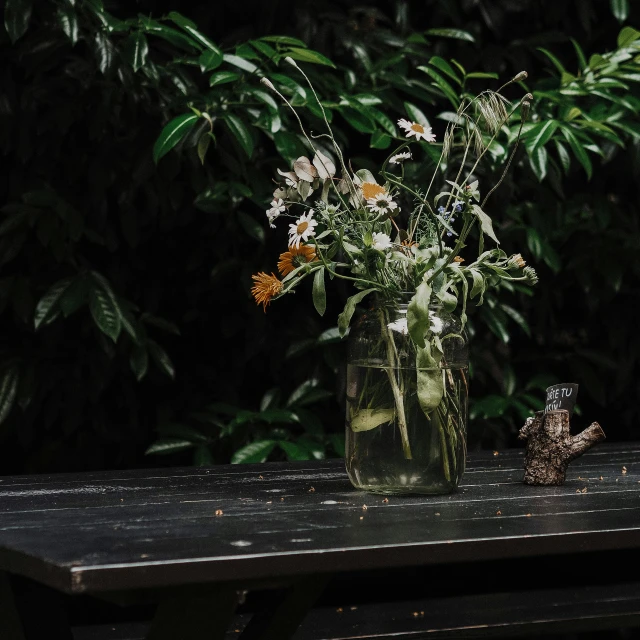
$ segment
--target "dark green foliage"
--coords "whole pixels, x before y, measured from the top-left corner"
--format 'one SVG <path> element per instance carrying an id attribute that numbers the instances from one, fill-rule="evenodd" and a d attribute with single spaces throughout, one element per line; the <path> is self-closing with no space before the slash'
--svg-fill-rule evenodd
<path id="1" fill-rule="evenodd" d="M 532 407 L 540 408 L 547 383 L 573 379 L 581 384 L 580 405 L 588 420 L 601 418 L 606 404 L 617 422 L 603 427 L 614 440 L 634 436 L 640 343 L 633 316 L 640 275 L 636 254 L 640 241 L 635 180 L 638 170 L 640 54 L 628 2 L 575 2 L 575 15 L 555 2 L 491 2 L 481 11 L 456 2 L 430 2 L 422 10 L 404 2 L 351 9 L 332 4 L 320 20 L 313 4 L 256 3 L 254 27 L 244 24 L 252 9 L 225 3 L 225 21 L 216 21 L 212 6 L 175 9 L 175 3 L 138 3 L 139 17 L 130 3 L 61 0 L 43 4 L 14 0 L 6 2 L 0 73 L 0 146 L 7 161 L 0 200 L 0 431 L 2 472 L 188 462 L 252 461 L 278 457 L 304 459 L 341 454 L 341 345 L 335 320 L 352 290 L 318 276 L 308 297 L 292 296 L 264 315 L 249 296 L 252 272 L 276 270 L 266 259 L 285 249 L 284 231 L 269 231 L 264 214 L 277 172 L 308 149 L 287 109 L 258 81 L 264 74 L 279 86 L 314 132 L 322 131 L 321 109 L 299 73 L 281 59 L 290 55 L 312 76 L 332 125 L 355 166 L 373 167 L 366 158 L 385 159 L 400 116 L 430 122 L 438 135 L 463 94 L 527 69 L 530 78 L 510 96 L 533 92 L 532 117 L 509 177 L 487 204 L 505 251 L 528 246 L 526 258 L 540 273 L 540 283 L 531 298 L 518 289 L 485 295 L 483 306 L 469 311 L 473 337 L 473 442 L 495 447 L 508 442 Z M 506 138 L 500 136 L 491 147 L 491 161 L 479 183 L 502 174 Z M 426 146 L 413 169 L 417 183 L 436 159 Z M 145 451 L 176 456 L 142 458 Z"/>

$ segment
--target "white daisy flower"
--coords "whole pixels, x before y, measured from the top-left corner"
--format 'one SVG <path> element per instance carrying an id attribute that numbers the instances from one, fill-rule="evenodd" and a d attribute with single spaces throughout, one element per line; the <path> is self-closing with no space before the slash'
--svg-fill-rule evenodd
<path id="1" fill-rule="evenodd" d="M 388 193 L 382 192 L 367 200 L 367 206 L 371 211 L 382 214 L 392 211 L 398 208 L 397 204 Z"/>
<path id="2" fill-rule="evenodd" d="M 387 326 L 390 330 L 395 331 L 403 335 L 408 335 L 408 329 L 407 318 L 401 318 L 397 320 L 388 324 Z"/>
<path id="3" fill-rule="evenodd" d="M 383 251 L 392 247 L 392 242 L 389 236 L 383 233 L 374 233 L 373 238 L 372 247 L 378 250 Z"/>
<path id="4" fill-rule="evenodd" d="M 396 123 L 405 130 L 407 139 L 414 135 L 417 141 L 423 139 L 428 142 L 435 142 L 436 138 L 430 127 L 424 126 L 416 122 L 412 122 L 405 119 L 401 119 Z"/>
<path id="5" fill-rule="evenodd" d="M 313 219 L 313 210 L 311 210 L 306 214 L 302 214 L 295 224 L 290 224 L 289 235 L 289 246 L 292 247 L 299 248 L 301 241 L 307 242 L 309 238 L 315 235 L 314 227 L 319 223 Z"/>
<path id="6" fill-rule="evenodd" d="M 392 164 L 400 164 L 406 160 L 412 159 L 412 156 L 410 152 L 402 152 L 400 153 L 395 155 L 390 158 L 389 161 Z"/>

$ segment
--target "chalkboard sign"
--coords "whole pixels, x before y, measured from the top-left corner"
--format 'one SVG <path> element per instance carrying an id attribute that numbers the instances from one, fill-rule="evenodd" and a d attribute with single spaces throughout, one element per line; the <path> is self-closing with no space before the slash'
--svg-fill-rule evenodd
<path id="1" fill-rule="evenodd" d="M 572 415 L 576 402 L 579 384 L 574 383 L 563 383 L 551 386 L 546 389 L 546 396 L 545 413 L 549 411 L 563 409 L 568 410 L 570 416 Z"/>

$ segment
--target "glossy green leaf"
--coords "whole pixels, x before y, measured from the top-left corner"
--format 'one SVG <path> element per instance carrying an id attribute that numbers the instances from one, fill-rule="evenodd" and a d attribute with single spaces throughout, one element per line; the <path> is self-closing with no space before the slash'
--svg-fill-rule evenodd
<path id="1" fill-rule="evenodd" d="M 372 288 L 362 291 L 361 291 L 347 299 L 343 312 L 338 317 L 338 328 L 341 336 L 345 335 L 350 323 L 357 304 L 361 302 L 367 295 L 377 290 Z"/>
<path id="2" fill-rule="evenodd" d="M 147 38 L 140 30 L 129 35 L 125 43 L 124 50 L 125 58 L 135 71 L 136 73 L 146 62 L 148 57 L 149 49 Z"/>
<path id="3" fill-rule="evenodd" d="M 548 159 L 548 153 L 545 147 L 539 147 L 535 150 L 529 153 L 529 157 L 530 165 L 539 182 L 543 181 L 547 173 Z"/>
<path id="4" fill-rule="evenodd" d="M 537 50 L 544 54 L 552 63 L 561 75 L 566 72 L 566 70 L 558 58 L 551 52 L 544 48 L 538 47 Z"/>
<path id="5" fill-rule="evenodd" d="M 289 461 L 307 460 L 312 459 L 311 453 L 305 448 L 295 443 L 286 441 L 279 441 L 278 445 L 285 453 Z"/>
<path id="6" fill-rule="evenodd" d="M 263 41 L 275 43 L 276 45 L 287 46 L 291 46 L 303 48 L 306 48 L 306 44 L 302 41 L 288 36 L 283 36 L 274 35 L 270 36 L 264 36 L 259 39 Z"/>
<path id="7" fill-rule="evenodd" d="M 619 48 L 628 47 L 639 39 L 640 39 L 640 31 L 637 30 L 631 27 L 627 26 L 622 29 L 619 34 L 617 40 L 617 44 Z"/>
<path id="8" fill-rule="evenodd" d="M 69 316 L 88 303 L 89 286 L 87 280 L 84 276 L 80 275 L 73 280 L 61 295 L 59 301 L 59 307 L 65 317 Z"/>
<path id="9" fill-rule="evenodd" d="M 175 29 L 151 19 L 142 16 L 140 20 L 142 27 L 147 34 L 152 34 L 189 53 L 200 51 L 202 47 L 199 43 L 194 41 L 190 37 Z"/>
<path id="10" fill-rule="evenodd" d="M 74 7 L 70 6 L 63 6 L 58 9 L 58 19 L 61 27 L 66 36 L 70 39 L 71 43 L 75 45 L 78 40 L 79 31 L 77 14 Z"/>
<path id="11" fill-rule="evenodd" d="M 572 130 L 567 125 L 561 125 L 561 129 L 564 136 L 569 144 L 574 155 L 583 167 L 589 179 L 591 178 L 593 170 L 592 164 L 587 152 L 581 142 L 579 142 Z"/>
<path id="12" fill-rule="evenodd" d="M 390 147 L 392 141 L 391 137 L 382 131 L 376 130 L 371 136 L 370 143 L 370 147 L 378 149 L 386 149 Z"/>
<path id="13" fill-rule="evenodd" d="M 404 102 L 404 108 L 408 116 L 410 121 L 416 122 L 426 127 L 430 127 L 430 124 L 426 116 L 418 107 L 413 104 L 408 102 Z"/>
<path id="14" fill-rule="evenodd" d="M 199 65 L 202 72 L 207 72 L 216 69 L 223 62 L 223 55 L 221 51 L 217 50 L 206 49 L 198 58 Z M 211 80 L 210 85 L 211 87 Z"/>
<path id="15" fill-rule="evenodd" d="M 60 311 L 59 303 L 61 298 L 73 281 L 73 278 L 65 278 L 53 284 L 37 304 L 35 312 L 34 325 L 36 330 L 52 322 L 59 315 Z"/>
<path id="16" fill-rule="evenodd" d="M 14 366 L 4 371 L 0 379 L 0 425 L 4 422 L 9 414 L 15 402 L 16 397 L 20 380 L 18 370 Z"/>
<path id="17" fill-rule="evenodd" d="M 129 360 L 130 367 L 137 380 L 140 381 L 145 377 L 148 371 L 149 359 L 148 352 L 146 348 L 142 346 L 136 345 L 132 350 Z"/>
<path id="18" fill-rule="evenodd" d="M 265 462 L 269 455 L 275 447 L 277 442 L 273 440 L 258 440 L 247 445 L 236 451 L 231 458 L 231 464 L 250 463 L 258 463 Z"/>
<path id="19" fill-rule="evenodd" d="M 171 20 L 180 27 L 187 33 L 200 45 L 205 48 L 215 52 L 221 53 L 219 47 L 197 30 L 197 25 L 192 21 L 186 18 L 177 12 L 173 11 L 168 14 L 169 19 Z"/>
<path id="20" fill-rule="evenodd" d="M 510 318 L 524 331 L 527 336 L 531 337 L 531 330 L 528 323 L 522 314 L 511 306 L 505 304 L 501 304 L 500 307 L 505 314 Z"/>
<path id="21" fill-rule="evenodd" d="M 312 295 L 314 306 L 320 316 L 324 315 L 326 308 L 326 295 L 324 277 L 324 267 L 322 267 L 316 271 L 313 282 Z"/>
<path id="22" fill-rule="evenodd" d="M 274 136 L 274 143 L 279 154 L 284 158 L 287 163 L 291 163 L 300 156 L 307 155 L 308 151 L 297 135 L 287 131 L 279 131 Z"/>
<path id="23" fill-rule="evenodd" d="M 165 350 L 154 341 L 150 340 L 148 342 L 148 350 L 151 357 L 157 367 L 164 373 L 171 378 L 175 378 L 175 369 L 173 363 Z"/>
<path id="24" fill-rule="evenodd" d="M 144 455 L 166 455 L 175 453 L 189 449 L 193 447 L 194 443 L 189 440 L 178 438 L 161 438 L 147 448 Z"/>
<path id="25" fill-rule="evenodd" d="M 528 130 L 526 140 L 527 148 L 530 154 L 535 153 L 539 148 L 544 146 L 551 138 L 557 129 L 559 125 L 558 121 L 552 119 L 540 124 L 536 124 Z"/>
<path id="26" fill-rule="evenodd" d="M 115 59 L 115 50 L 113 44 L 109 38 L 105 33 L 99 32 L 95 35 L 95 51 L 98 63 L 98 67 L 103 74 L 108 74 Z"/>
<path id="27" fill-rule="evenodd" d="M 426 31 L 425 32 L 426 35 L 450 38 L 471 42 L 475 42 L 475 38 L 471 34 L 466 31 L 457 29 L 443 28 L 433 28 Z"/>
<path id="28" fill-rule="evenodd" d="M 252 73 L 258 72 L 258 67 L 253 63 L 239 56 L 230 54 L 224 54 L 223 58 L 225 62 L 243 70 L 247 72 Z"/>
<path id="29" fill-rule="evenodd" d="M 122 328 L 121 311 L 117 302 L 115 295 L 106 279 L 99 274 L 93 272 L 90 286 L 89 297 L 89 306 L 91 314 L 96 325 L 102 332 L 116 342 L 120 334 Z"/>
<path id="30" fill-rule="evenodd" d="M 304 48 L 292 47 L 285 54 L 297 61 L 319 64 L 329 66 L 335 68 L 335 64 L 330 59 L 316 51 Z"/>
<path id="31" fill-rule="evenodd" d="M 211 87 L 227 83 L 234 82 L 240 79 L 240 75 L 234 72 L 226 71 L 220 71 L 213 74 L 209 79 L 209 84 Z"/>
<path id="32" fill-rule="evenodd" d="M 434 66 L 452 79 L 458 84 L 461 85 L 462 81 L 456 72 L 448 62 L 442 58 L 438 56 L 434 56 L 429 59 L 429 64 Z"/>
<path id="33" fill-rule="evenodd" d="M 237 213 L 238 219 L 245 232 L 251 237 L 261 243 L 265 242 L 265 233 L 264 226 L 257 221 L 254 217 L 244 212 L 241 211 Z"/>
<path id="34" fill-rule="evenodd" d="M 348 106 L 341 106 L 339 110 L 341 114 L 353 128 L 362 133 L 373 133 L 376 129 L 375 123 L 361 110 Z"/>
<path id="35" fill-rule="evenodd" d="M 156 163 L 182 140 L 192 129 L 198 120 L 198 116 L 192 113 L 188 113 L 177 117 L 170 121 L 163 129 L 160 135 L 154 144 L 153 153 L 154 162 Z"/>
<path id="36" fill-rule="evenodd" d="M 249 159 L 252 156 L 254 147 L 253 140 L 250 131 L 243 121 L 236 115 L 231 114 L 224 115 L 224 120 L 228 128 L 246 154 Z"/>
<path id="37" fill-rule="evenodd" d="M 5 0 L 4 15 L 4 22 L 6 30 L 12 43 L 15 43 L 19 38 L 23 36 L 27 29 L 31 18 L 33 6 L 33 0 Z"/>

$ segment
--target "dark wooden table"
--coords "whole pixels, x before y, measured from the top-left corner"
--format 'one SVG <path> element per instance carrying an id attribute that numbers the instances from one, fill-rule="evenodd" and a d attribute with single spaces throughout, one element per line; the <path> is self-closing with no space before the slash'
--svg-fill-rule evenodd
<path id="1" fill-rule="evenodd" d="M 342 577 L 344 586 L 359 575 L 359 606 L 382 610 L 373 600 L 392 600 L 396 608 L 406 601 L 414 616 L 411 639 L 447 608 L 440 602 L 434 612 L 427 607 L 433 596 L 473 598 L 476 590 L 488 597 L 486 589 L 472 589 L 468 578 L 480 575 L 470 567 L 480 567 L 486 583 L 495 586 L 491 568 L 510 568 L 493 591 L 505 593 L 518 587 L 528 601 L 538 598 L 541 620 L 545 606 L 558 605 L 567 589 L 589 591 L 584 601 L 570 601 L 576 610 L 601 601 L 600 586 L 626 603 L 619 621 L 629 623 L 640 611 L 640 592 L 628 564 L 640 548 L 640 445 L 602 445 L 572 464 L 564 487 L 532 487 L 522 484 L 522 450 L 472 454 L 459 492 L 445 497 L 388 497 L 353 491 L 340 460 L 320 462 L 12 477 L 0 478 L 0 627 L 2 639 L 22 638 L 22 626 L 29 626 L 12 605 L 11 582 L 19 575 L 58 593 L 92 595 L 123 604 L 152 601 L 160 603 L 147 638 L 223 638 L 244 590 L 271 588 L 278 594 L 261 613 L 254 615 L 239 638 L 288 638 L 330 581 Z M 545 589 L 534 591 L 526 579 L 539 568 L 557 567 Z M 564 587 L 568 566 L 592 567 Z M 440 577 L 442 590 L 428 589 L 429 576 Z M 409 586 L 409 575 L 423 581 L 414 591 Z M 378 597 L 379 584 L 386 584 L 392 594 Z M 462 617 L 475 606 L 468 602 L 459 612 Z M 425 594 L 423 602 L 410 598 L 415 594 Z M 329 598 L 328 610 L 339 610 Z M 584 608 L 582 618 L 594 612 Z"/>

